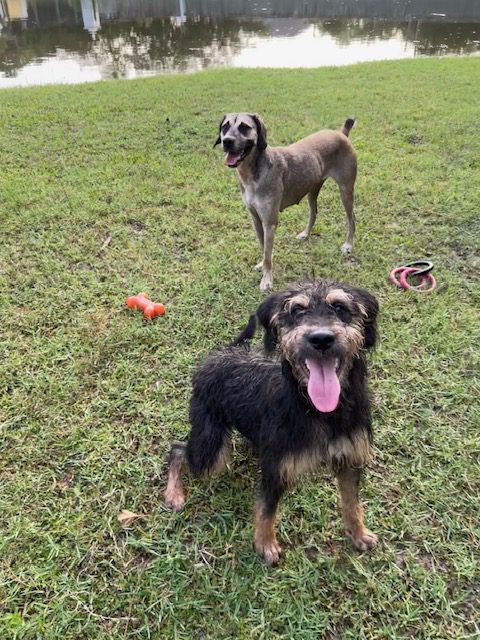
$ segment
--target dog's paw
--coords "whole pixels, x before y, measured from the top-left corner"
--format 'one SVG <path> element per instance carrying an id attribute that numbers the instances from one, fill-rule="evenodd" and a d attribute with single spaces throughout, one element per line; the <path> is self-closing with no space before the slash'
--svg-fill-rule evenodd
<path id="1" fill-rule="evenodd" d="M 262 260 L 255 265 L 255 269 L 258 271 L 262 271 L 263 269 L 263 260 Z"/>
<path id="2" fill-rule="evenodd" d="M 164 493 L 165 503 L 168 508 L 175 512 L 179 512 L 182 511 L 185 505 L 185 497 L 183 493 L 178 491 L 171 491 L 167 489 Z"/>
<path id="3" fill-rule="evenodd" d="M 346 242 L 342 245 L 341 249 L 342 253 L 347 254 L 351 253 L 352 249 L 353 248 L 351 243 Z"/>
<path id="4" fill-rule="evenodd" d="M 270 289 L 272 287 L 273 283 L 273 278 L 271 274 L 272 273 L 267 273 L 263 275 L 260 285 L 260 290 L 262 291 L 266 291 Z"/>
<path id="5" fill-rule="evenodd" d="M 366 528 L 361 531 L 357 533 L 347 532 L 347 535 L 351 538 L 352 542 L 356 549 L 360 551 L 367 551 L 371 550 L 376 546 L 378 542 L 378 536 Z"/>
<path id="6" fill-rule="evenodd" d="M 304 241 L 308 240 L 309 236 L 309 234 L 305 231 L 300 232 L 302 233 L 297 234 L 296 238 L 300 241 Z"/>
<path id="7" fill-rule="evenodd" d="M 257 552 L 264 560 L 267 565 L 270 566 L 276 565 L 279 561 L 282 553 L 282 549 L 276 540 L 273 540 L 263 544 L 256 544 L 255 548 Z"/>

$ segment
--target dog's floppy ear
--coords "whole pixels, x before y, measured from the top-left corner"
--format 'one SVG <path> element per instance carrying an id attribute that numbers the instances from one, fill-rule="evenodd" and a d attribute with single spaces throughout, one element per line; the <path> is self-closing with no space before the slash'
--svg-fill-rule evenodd
<path id="1" fill-rule="evenodd" d="M 379 305 L 377 299 L 370 293 L 362 289 L 354 289 L 354 297 L 364 317 L 364 324 L 365 334 L 364 347 L 368 349 L 374 347 L 377 340 L 377 318 L 379 310 Z"/>
<path id="2" fill-rule="evenodd" d="M 219 144 L 220 144 L 221 140 L 220 134 L 222 126 L 225 120 L 226 116 L 226 113 L 222 118 L 219 124 L 219 131 L 218 136 L 214 144 L 213 143 L 213 148 Z"/>
<path id="3" fill-rule="evenodd" d="M 265 125 L 260 117 L 256 114 L 250 114 L 255 124 L 257 132 L 257 148 L 259 152 L 264 151 L 267 146 L 267 131 Z"/>

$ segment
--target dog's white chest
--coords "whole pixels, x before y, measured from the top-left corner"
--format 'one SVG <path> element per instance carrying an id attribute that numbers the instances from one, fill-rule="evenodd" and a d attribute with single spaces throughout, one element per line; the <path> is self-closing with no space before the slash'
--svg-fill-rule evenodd
<path id="1" fill-rule="evenodd" d="M 257 201 L 257 195 L 254 183 L 252 182 L 245 183 L 241 181 L 240 183 L 242 194 L 242 198 L 245 205 L 249 208 L 255 208 Z"/>
<path id="2" fill-rule="evenodd" d="M 254 210 L 262 219 L 271 212 L 274 203 L 273 202 L 270 194 L 265 192 L 264 185 L 252 181 L 250 182 L 241 182 L 242 199 L 245 205 L 250 211 Z"/>

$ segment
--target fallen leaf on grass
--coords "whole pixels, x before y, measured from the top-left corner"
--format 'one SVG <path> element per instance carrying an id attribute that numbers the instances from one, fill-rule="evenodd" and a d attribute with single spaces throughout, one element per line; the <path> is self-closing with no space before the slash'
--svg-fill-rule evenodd
<path id="1" fill-rule="evenodd" d="M 56 484 L 56 488 L 57 490 L 62 492 L 66 490 L 70 485 L 73 479 L 73 473 L 69 472 L 67 473 L 66 473 L 64 477 L 58 480 Z"/>
<path id="2" fill-rule="evenodd" d="M 100 251 L 102 251 L 107 248 L 110 244 L 112 240 L 112 238 L 111 236 L 107 236 L 104 241 L 101 247 Z"/>
<path id="3" fill-rule="evenodd" d="M 135 513 L 128 510 L 122 510 L 117 517 L 120 524 L 124 529 L 129 526 L 135 521 L 142 516 Z"/>

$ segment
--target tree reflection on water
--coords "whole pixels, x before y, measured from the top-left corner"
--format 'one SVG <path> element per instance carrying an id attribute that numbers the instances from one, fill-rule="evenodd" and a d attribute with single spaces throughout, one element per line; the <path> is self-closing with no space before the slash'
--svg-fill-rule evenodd
<path id="1" fill-rule="evenodd" d="M 292 39 L 305 34 L 319 45 L 326 36 L 338 46 L 347 48 L 354 43 L 366 46 L 382 41 L 388 58 L 388 42 L 409 44 L 413 55 L 451 53 L 462 54 L 480 51 L 480 23 L 457 21 L 462 15 L 480 21 L 478 2 L 459 1 L 455 3 L 455 17 L 430 16 L 432 7 L 452 9 L 452 3 L 445 0 L 412 0 L 405 2 L 378 0 L 346 0 L 341 3 L 325 0 L 309 2 L 285 0 L 267 0 L 263 3 L 243 0 L 0 0 L 0 78 L 15 78 L 20 70 L 49 61 L 74 60 L 80 66 L 96 68 L 102 78 L 128 77 L 153 73 L 182 72 L 234 64 L 236 56 L 244 49 L 255 47 L 268 40 Z M 268 58 L 261 58 L 261 48 L 255 62 L 260 66 L 270 66 Z M 328 59 L 330 65 L 338 62 L 334 59 Z M 303 47 L 300 38 L 297 47 Z"/>

